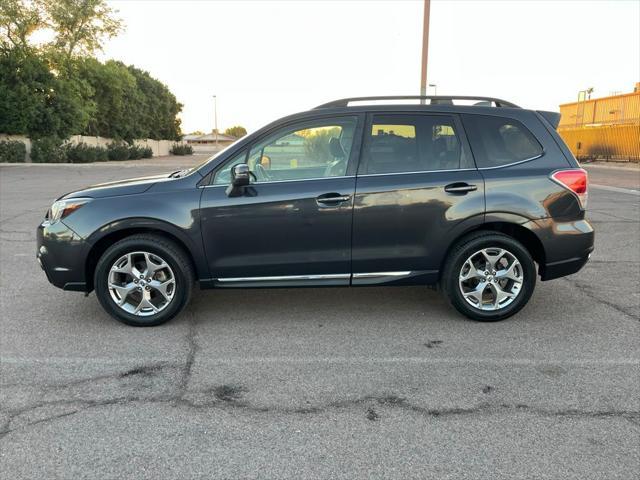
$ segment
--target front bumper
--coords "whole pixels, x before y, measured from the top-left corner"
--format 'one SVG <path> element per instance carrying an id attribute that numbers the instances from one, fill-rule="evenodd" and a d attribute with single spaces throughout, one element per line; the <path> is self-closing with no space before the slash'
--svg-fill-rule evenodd
<path id="1" fill-rule="evenodd" d="M 36 256 L 39 263 L 46 275 L 49 282 L 55 286 L 65 290 L 78 291 L 87 291 L 87 284 L 85 276 L 85 263 L 87 247 L 86 242 L 63 222 L 59 221 L 54 224 L 44 221 L 37 227 L 37 249 Z"/>

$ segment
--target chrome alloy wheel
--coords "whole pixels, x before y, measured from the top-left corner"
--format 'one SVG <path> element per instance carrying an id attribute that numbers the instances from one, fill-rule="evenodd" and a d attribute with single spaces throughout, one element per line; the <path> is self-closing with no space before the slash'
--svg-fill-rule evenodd
<path id="1" fill-rule="evenodd" d="M 174 296 L 176 284 L 174 273 L 166 261 L 155 254 L 143 251 L 137 251 L 123 255 L 114 262 L 109 271 L 108 285 L 110 296 L 117 306 L 128 313 L 138 316 L 150 316 L 162 311 L 170 304 Z"/>
<path id="2" fill-rule="evenodd" d="M 522 290 L 524 275 L 523 269 L 517 258 L 507 250 L 500 248 L 485 248 L 471 255 L 463 264 L 459 276 L 459 288 L 467 303 L 480 310 L 501 310 L 513 302 Z"/>

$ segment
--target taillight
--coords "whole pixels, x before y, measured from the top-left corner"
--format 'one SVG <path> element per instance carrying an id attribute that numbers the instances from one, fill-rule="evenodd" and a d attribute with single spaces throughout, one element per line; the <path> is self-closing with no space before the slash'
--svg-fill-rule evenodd
<path id="1" fill-rule="evenodd" d="M 586 209 L 588 190 L 588 177 L 587 172 L 583 169 L 572 169 L 568 170 L 555 171 L 550 177 L 557 183 L 571 191 L 578 197 L 582 209 Z"/>

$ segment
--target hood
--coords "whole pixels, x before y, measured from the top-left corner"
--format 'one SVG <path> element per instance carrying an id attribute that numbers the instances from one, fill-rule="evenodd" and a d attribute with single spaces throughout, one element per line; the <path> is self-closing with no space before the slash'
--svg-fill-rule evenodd
<path id="1" fill-rule="evenodd" d="M 68 193 L 59 198 L 62 199 L 82 197 L 99 198 L 114 196 L 131 195 L 143 193 L 158 182 L 175 180 L 173 178 L 169 178 L 168 174 L 162 174 L 160 175 L 148 176 L 93 185 L 80 190 Z"/>

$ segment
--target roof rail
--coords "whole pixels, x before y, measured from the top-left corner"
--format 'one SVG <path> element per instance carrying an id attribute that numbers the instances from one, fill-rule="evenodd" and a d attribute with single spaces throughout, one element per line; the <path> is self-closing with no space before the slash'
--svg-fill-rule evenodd
<path id="1" fill-rule="evenodd" d="M 326 103 L 314 108 L 317 109 L 347 107 L 353 102 L 375 101 L 396 100 L 429 100 L 431 105 L 440 105 L 453 104 L 453 100 L 476 100 L 479 102 L 486 102 L 490 104 L 482 106 L 492 106 L 491 102 L 497 107 L 521 108 L 510 102 L 501 99 L 490 97 L 466 96 L 431 96 L 409 95 L 407 96 L 382 96 L 360 97 L 345 98 Z"/>

